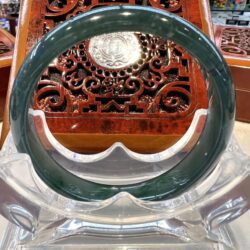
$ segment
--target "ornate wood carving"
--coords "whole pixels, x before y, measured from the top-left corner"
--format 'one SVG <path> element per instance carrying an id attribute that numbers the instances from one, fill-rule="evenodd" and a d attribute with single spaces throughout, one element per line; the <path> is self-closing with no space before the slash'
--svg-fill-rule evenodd
<path id="1" fill-rule="evenodd" d="M 244 57 L 245 59 L 250 58 L 250 28 L 246 28 L 224 27 L 220 26 L 217 30 L 216 39 L 217 37 L 217 45 L 225 56 Z"/>
<path id="2" fill-rule="evenodd" d="M 76 15 L 90 10 L 99 7 L 114 5 L 119 5 L 126 4 L 144 6 L 142 5 L 150 6 L 163 9 L 184 17 L 192 21 L 201 28 L 201 19 L 200 15 L 196 15 L 192 16 L 185 11 L 187 3 L 186 4 L 187 0 L 121 0 L 46 0 L 38 1 L 34 0 L 32 7 L 33 12 L 32 19 L 30 22 L 29 29 L 30 33 L 28 37 L 28 44 L 27 49 L 30 50 L 34 43 L 38 41 L 41 36 L 48 32 L 54 27 L 60 23 Z M 191 0 L 190 2 L 195 2 L 195 0 Z M 194 10 L 197 9 L 194 5 Z"/>
<path id="3" fill-rule="evenodd" d="M 105 68 L 97 64 L 90 56 L 88 50 L 89 41 L 79 44 L 66 52 L 57 59 L 53 66 L 51 65 L 38 84 L 38 89 L 34 99 L 36 108 L 44 110 L 46 112 L 62 112 L 78 114 L 88 113 L 116 114 L 122 113 L 131 116 L 141 114 L 145 117 L 153 116 L 162 117 L 173 115 L 177 116 L 186 115 L 194 111 L 195 105 L 195 97 L 196 93 L 193 66 L 187 53 L 179 47 L 168 41 L 164 41 L 157 37 L 138 33 L 135 35 L 140 42 L 142 54 L 137 62 L 124 68 L 116 69 L 111 69 Z"/>
<path id="4" fill-rule="evenodd" d="M 250 69 L 250 28 L 245 27 L 241 27 L 223 26 L 218 25 L 214 27 L 215 31 L 215 39 L 217 47 L 218 47 L 227 61 L 232 75 L 235 86 L 236 94 L 236 119 L 242 121 L 246 122 L 250 122 L 250 109 L 246 108 L 246 104 L 250 97 L 250 87 L 249 83 Z"/>
<path id="5" fill-rule="evenodd" d="M 189 54 L 179 46 L 170 41 L 165 41 L 158 37 L 148 34 L 130 33 L 137 42 L 141 57 L 129 63 L 126 63 L 127 58 L 117 53 L 118 64 L 106 57 L 106 61 L 100 60 L 94 56 L 97 51 L 91 52 L 91 41 L 84 41 L 65 52 L 52 62 L 39 81 L 34 98 L 34 107 L 45 111 L 47 123 L 53 133 L 92 133 L 115 134 L 148 134 L 157 135 L 168 134 L 181 135 L 188 129 L 196 108 L 207 108 L 207 100 L 205 86 L 199 67 Z M 34 0 L 32 7 L 32 17 L 29 24 L 29 30 L 26 49 L 27 53 L 41 37 L 60 23 L 80 13 L 102 6 L 127 4 L 146 5 L 170 11 L 187 19 L 202 28 L 201 15 L 197 1 L 191 0 L 101 0 Z M 114 53 L 116 49 L 110 45 L 101 50 Z M 118 39 L 117 51 L 121 50 L 122 38 L 121 33 Z M 57 125 L 63 121 L 63 126 Z"/>
<path id="6" fill-rule="evenodd" d="M 140 0 L 49 0 L 45 1 L 46 5 L 46 9 L 44 13 L 45 17 L 45 31 L 48 31 L 60 22 L 62 22 L 67 19 L 80 13 L 85 12 L 97 7 L 102 7 L 110 5 L 120 5 L 124 4 L 139 5 L 146 5 L 154 7 L 163 9 L 181 15 L 183 14 L 183 0 L 150 0 L 146 1 Z"/>
<path id="7" fill-rule="evenodd" d="M 239 56 L 250 57 L 250 29 L 244 28 L 235 28 L 231 27 L 229 28 L 224 28 L 222 32 L 222 38 L 220 47 L 221 49 L 224 53 L 237 55 Z"/>

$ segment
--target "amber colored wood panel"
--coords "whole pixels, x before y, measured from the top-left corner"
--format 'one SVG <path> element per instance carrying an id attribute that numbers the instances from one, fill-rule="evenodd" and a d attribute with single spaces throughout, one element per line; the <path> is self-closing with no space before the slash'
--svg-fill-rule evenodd
<path id="1" fill-rule="evenodd" d="M 230 67 L 231 72 L 235 86 L 236 90 L 236 118 L 237 120 L 250 122 L 250 106 L 249 102 L 250 92 L 250 46 L 249 42 L 250 40 L 250 28 L 225 26 L 215 26 L 215 41 L 217 46 L 220 50 L 227 62 Z"/>
<path id="2" fill-rule="evenodd" d="M 14 45 L 14 37 L 6 31 L 2 29 L 0 29 L 0 121 L 2 121 L 6 98 L 7 91 L 9 78 L 10 71 L 10 67 L 12 60 Z"/>
<path id="3" fill-rule="evenodd" d="M 30 19 L 30 15 L 31 7 L 33 0 L 21 0 L 21 5 L 18 24 L 19 24 L 17 31 L 16 38 L 15 47 L 10 75 L 10 78 L 7 92 L 6 101 L 4 109 L 3 125 L 2 128 L 0 140 L 0 148 L 1 148 L 6 138 L 10 128 L 9 119 L 9 105 L 10 97 L 15 77 L 25 58 L 26 54 L 26 44 L 28 33 L 28 27 Z"/>
<path id="4" fill-rule="evenodd" d="M 116 89 L 112 89 L 105 97 L 102 105 L 96 106 L 96 99 L 88 103 L 83 99 L 92 91 L 91 86 L 83 93 L 76 95 L 75 88 L 62 88 L 62 76 L 69 72 L 68 82 L 74 81 L 73 71 L 68 70 L 60 63 L 49 68 L 38 84 L 38 89 L 35 96 L 35 108 L 44 110 L 48 125 L 57 138 L 66 146 L 75 148 L 79 151 L 82 146 L 75 144 L 80 139 L 79 135 L 86 136 L 90 133 L 95 139 L 90 147 L 94 148 L 95 143 L 98 152 L 101 144 L 104 148 L 115 138 L 125 132 L 130 136 L 121 136 L 119 141 L 124 139 L 133 148 L 140 136 L 141 146 L 149 139 L 144 140 L 142 134 L 148 134 L 151 141 L 153 135 L 158 137 L 162 135 L 167 146 L 173 143 L 184 134 L 191 122 L 194 113 L 197 108 L 207 108 L 207 102 L 205 89 L 201 74 L 198 67 L 189 55 L 179 48 L 165 42 L 169 46 L 165 49 L 171 51 L 171 65 L 164 74 L 171 82 L 175 96 L 162 96 L 158 98 L 163 104 L 151 108 L 155 101 L 151 103 L 150 97 L 134 94 L 137 98 L 135 103 L 135 97 L 131 102 L 131 95 L 127 97 L 121 89 L 119 102 L 113 101 L 107 105 L 107 98 L 113 99 L 117 97 Z M 19 20 L 20 25 L 18 34 L 14 65 L 12 72 L 12 78 L 8 92 L 9 97 L 14 77 L 25 55 L 40 38 L 58 24 L 78 13 L 87 11 L 98 6 L 123 4 L 118 1 L 75 1 L 33 1 L 23 1 Z M 208 3 L 204 0 L 183 0 L 165 1 L 149 0 L 147 5 L 170 11 L 185 18 L 200 28 L 206 33 L 211 35 L 211 29 Z M 87 66 L 82 62 L 81 74 L 86 77 L 85 72 L 92 72 L 98 81 L 98 70 L 91 65 Z M 2 143 L 9 128 L 8 119 L 8 105 L 5 112 Z M 153 74 L 149 70 L 145 72 L 138 70 L 137 77 L 146 79 L 147 74 Z M 46 89 L 58 94 L 43 98 Z M 141 5 L 145 3 L 139 0 L 135 1 L 129 0 L 125 3 Z M 129 98 L 130 106 L 119 105 L 125 98 Z M 72 48 L 62 61 L 76 51 Z M 174 60 L 185 60 L 182 65 L 177 65 Z M 174 69 L 179 72 L 170 77 Z M 149 37 L 149 39 L 157 42 L 157 38 Z M 95 98 L 103 98 L 95 92 Z M 102 119 L 95 119 L 96 115 L 101 115 Z M 88 53 L 79 48 L 77 52 Z M 65 101 L 60 105 L 61 100 L 68 101 L 65 107 Z M 159 139 L 159 151 L 162 146 Z M 152 53 L 158 53 L 154 48 Z M 105 74 L 105 69 L 99 68 Z M 164 105 L 164 109 L 158 109 Z M 94 122 L 97 126 L 91 126 Z M 58 126 L 59 122 L 64 125 Z M 115 78 L 112 71 L 111 76 Z M 80 118 L 81 122 L 76 123 Z M 79 124 L 86 124 L 80 127 Z M 176 49 L 176 54 L 172 53 Z M 177 91 L 180 96 L 176 96 Z M 133 127 L 133 131 L 128 130 Z M 165 138 L 169 135 L 169 140 Z M 105 145 L 104 141 L 109 141 Z"/>
<path id="5" fill-rule="evenodd" d="M 250 68 L 246 67 L 242 67 L 230 66 L 230 70 L 233 78 L 234 79 L 235 87 L 236 89 L 240 89 L 250 91 Z"/>
<path id="6" fill-rule="evenodd" d="M 236 107 L 237 109 L 236 114 L 237 120 L 245 122 L 250 122 L 250 111 L 249 113 L 250 106 L 249 102 L 250 98 L 250 91 L 244 90 L 236 89 Z"/>
<path id="7" fill-rule="evenodd" d="M 250 67 L 250 48 L 249 44 L 250 34 L 250 28 L 245 27 L 223 26 L 217 25 L 215 26 L 214 27 L 215 37 L 215 41 L 217 46 L 220 50 L 223 55 L 230 66 L 234 66 L 239 67 L 239 66 L 246 67 Z"/>
<path id="8" fill-rule="evenodd" d="M 9 78 L 10 72 L 10 67 L 3 67 L 5 68 L 0 68 L 0 121 L 4 120 L 3 119 L 4 108 L 5 106 L 7 91 Z"/>
<path id="9" fill-rule="evenodd" d="M 54 133 L 55 138 L 59 141 L 62 141 L 65 147 L 69 148 L 75 152 L 93 153 L 100 152 L 112 146 L 114 142 L 122 141 L 125 145 L 129 145 L 129 149 L 135 151 L 139 153 L 156 153 L 164 150 L 169 147 L 175 143 L 179 140 L 179 136 L 173 135 L 162 136 L 138 135 L 121 134 L 117 135 L 113 135 L 107 136 L 103 134 L 85 134 L 79 133 L 72 137 L 72 134 L 66 133 Z M 93 141 L 98 141 L 98 143 L 93 143 Z"/>
<path id="10" fill-rule="evenodd" d="M 3 29 L 0 28 L 0 68 L 7 67 L 11 65 L 12 61 L 14 47 L 15 39 L 12 35 Z"/>
<path id="11" fill-rule="evenodd" d="M 236 119 L 240 121 L 249 122 L 250 122 L 250 101 L 249 103 L 250 97 L 250 68 L 244 67 L 239 67 L 231 66 L 230 68 L 235 85 L 236 91 Z"/>

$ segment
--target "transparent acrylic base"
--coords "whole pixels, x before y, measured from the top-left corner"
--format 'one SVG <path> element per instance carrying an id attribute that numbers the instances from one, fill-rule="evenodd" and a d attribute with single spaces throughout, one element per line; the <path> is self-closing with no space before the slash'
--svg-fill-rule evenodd
<path id="1" fill-rule="evenodd" d="M 243 154 L 235 140 L 233 139 L 213 172 L 186 192 L 174 199 L 157 202 L 148 202 L 140 200 L 127 193 L 121 193 L 107 200 L 92 202 L 80 202 L 63 197 L 52 190 L 41 181 L 33 169 L 29 156 L 17 153 L 10 134 L 3 149 L 0 153 L 0 213 L 11 222 L 6 230 L 1 249 L 117 249 L 202 249 L 226 249 L 235 248 L 234 236 L 228 224 L 243 214 L 249 209 L 250 199 L 250 179 L 249 175 L 250 165 L 249 158 Z"/>
<path id="2" fill-rule="evenodd" d="M 240 250 L 239 248 L 235 248 L 236 241 L 234 240 L 234 236 L 230 227 L 224 226 L 217 231 L 218 236 L 224 241 L 228 243 L 226 244 L 218 241 L 214 241 L 207 239 L 202 239 L 195 241 L 194 240 L 186 241 L 163 232 L 157 232 L 146 233 L 139 235 L 136 234 L 132 236 L 128 237 L 121 236 L 117 237 L 95 235 L 87 232 L 63 238 L 52 243 L 40 244 L 31 240 L 27 243 L 23 243 L 24 239 L 32 239 L 32 235 L 26 231 L 16 226 L 9 224 L 8 228 L 7 228 L 4 240 L 1 246 L 1 249 L 21 250 L 38 250 L 47 249 L 56 250 L 67 249 L 71 250 L 90 249 L 115 250 L 143 250 L 152 249 L 195 250 L 195 249 L 200 250 L 226 250 L 235 249 Z"/>

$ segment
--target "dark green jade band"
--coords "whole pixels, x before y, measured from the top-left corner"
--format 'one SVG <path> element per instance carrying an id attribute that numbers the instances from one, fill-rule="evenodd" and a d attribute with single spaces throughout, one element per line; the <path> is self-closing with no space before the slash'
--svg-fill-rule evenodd
<path id="1" fill-rule="evenodd" d="M 35 170 L 45 183 L 60 194 L 73 199 L 85 201 L 91 201 L 107 199 L 123 191 L 128 192 L 136 197 L 146 200 L 160 200 L 174 197 L 185 191 L 197 181 L 211 172 L 216 165 L 229 140 L 233 125 L 235 110 L 235 99 L 232 81 L 227 65 L 215 46 L 204 34 L 191 24 L 179 17 L 166 12 L 148 7 L 122 6 L 118 6 L 99 9 L 82 14 L 65 22 L 46 35 L 32 50 L 29 54 L 17 75 L 11 97 L 10 110 L 11 129 L 17 149 L 21 152 L 29 154 L 32 160 Z M 31 128 L 28 118 L 28 111 L 31 106 L 33 93 L 40 76 L 49 63 L 60 54 L 79 42 L 104 33 L 116 32 L 127 31 L 150 33 L 171 40 L 185 48 L 201 65 L 207 84 L 209 103 L 208 115 L 205 127 L 198 142 L 186 157 L 177 165 L 169 171 L 156 178 L 140 183 L 122 186 L 97 184 L 78 177 L 69 172 L 58 164 L 49 154 Z"/>

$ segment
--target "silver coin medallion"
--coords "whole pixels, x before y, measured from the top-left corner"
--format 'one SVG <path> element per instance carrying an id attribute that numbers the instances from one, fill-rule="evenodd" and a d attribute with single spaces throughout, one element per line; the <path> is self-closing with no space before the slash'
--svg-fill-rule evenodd
<path id="1" fill-rule="evenodd" d="M 89 53 L 92 58 L 95 62 L 97 64 L 103 67 L 110 69 L 117 69 L 126 67 L 135 63 L 140 59 L 141 55 L 141 48 L 137 37 L 134 33 L 130 32 L 118 32 L 116 33 L 104 34 L 90 39 L 89 48 Z"/>

